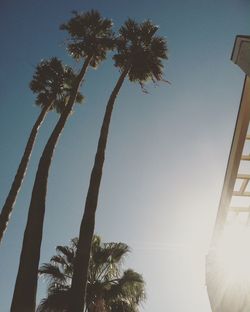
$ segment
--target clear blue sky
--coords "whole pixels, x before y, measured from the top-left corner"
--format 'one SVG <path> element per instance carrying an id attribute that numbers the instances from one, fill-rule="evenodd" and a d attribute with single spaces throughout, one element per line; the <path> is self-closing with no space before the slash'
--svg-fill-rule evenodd
<path id="1" fill-rule="evenodd" d="M 250 34 L 250 0 L 157 0 L 153 1 L 143 0 L 126 1 L 114 0 L 2 0 L 0 6 L 1 47 L 0 52 L 0 148 L 1 152 L 0 173 L 0 204 L 4 202 L 31 128 L 39 110 L 34 104 L 34 97 L 28 87 L 35 66 L 43 58 L 57 56 L 67 63 L 79 68 L 66 53 L 63 44 L 66 34 L 59 30 L 59 25 L 70 18 L 72 10 L 98 9 L 104 16 L 112 18 L 117 29 L 129 17 L 142 21 L 148 18 L 160 26 L 159 34 L 167 37 L 169 49 L 169 60 L 166 64 L 165 77 L 172 85 L 162 84 L 158 87 L 148 85 L 149 95 L 142 94 L 139 86 L 125 83 L 116 104 L 111 126 L 97 215 L 96 232 L 106 241 L 122 241 L 131 246 L 132 252 L 126 264 L 144 275 L 147 285 L 147 299 L 142 310 L 146 312 L 210 312 L 205 286 L 205 259 L 214 223 L 242 88 L 244 74 L 229 60 L 236 34 Z M 57 147 L 50 174 L 41 262 L 47 262 L 58 244 L 64 244 L 77 235 L 81 218 L 100 127 L 106 102 L 118 76 L 110 58 L 96 70 L 89 70 L 82 91 L 86 97 L 86 103 L 76 108 L 68 123 Z M 0 312 L 8 312 L 12 296 L 31 191 L 39 156 L 57 118 L 53 112 L 41 129 L 24 184 L 18 198 L 7 233 L 0 248 Z M 38 298 L 44 295 L 45 284 L 40 282 Z"/>

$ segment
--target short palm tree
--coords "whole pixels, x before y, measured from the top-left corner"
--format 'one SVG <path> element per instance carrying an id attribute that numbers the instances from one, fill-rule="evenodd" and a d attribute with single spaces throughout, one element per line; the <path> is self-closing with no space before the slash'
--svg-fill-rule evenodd
<path id="1" fill-rule="evenodd" d="M 145 297 L 145 286 L 142 276 L 130 269 L 122 272 L 122 264 L 125 256 L 129 253 L 129 248 L 126 244 L 120 243 L 102 243 L 100 237 L 94 236 L 92 240 L 92 245 L 90 258 L 88 279 L 85 312 L 106 312 L 110 311 L 115 312 L 137 312 L 140 304 Z M 48 281 L 48 292 L 47 297 L 41 300 L 36 312 L 69 312 L 68 308 L 70 288 L 72 278 L 75 255 L 78 243 L 78 239 L 74 238 L 71 242 L 71 246 L 58 246 L 56 250 L 57 254 L 51 258 L 50 262 L 42 265 L 39 270 L 39 274 Z"/>
<path id="2" fill-rule="evenodd" d="M 167 51 L 166 40 L 162 37 L 156 36 L 155 34 L 158 28 L 149 21 L 139 24 L 129 18 L 120 29 L 117 41 L 117 52 L 114 56 L 115 66 L 121 70 L 121 74 L 108 101 L 102 125 L 96 154 L 94 164 L 91 175 L 89 187 L 86 199 L 84 213 L 80 228 L 79 239 L 79 243 L 76 255 L 71 291 L 72 290 L 71 311 L 77 312 L 81 312 L 85 303 L 84 297 L 80 296 L 86 287 L 87 283 L 88 266 L 91 246 L 92 237 L 94 232 L 95 220 L 95 216 L 98 200 L 99 189 L 101 180 L 110 121 L 115 100 L 124 81 L 127 76 L 131 82 L 137 82 L 142 85 L 149 80 L 155 82 L 163 80 L 163 65 L 162 60 L 167 59 Z"/>
<path id="3" fill-rule="evenodd" d="M 61 61 L 54 57 L 48 60 L 43 60 L 37 67 L 30 85 L 31 90 L 37 95 L 36 100 L 36 104 L 41 107 L 41 111 L 35 123 L 34 124 L 29 137 L 15 177 L 2 209 L 0 216 L 0 244 L 3 237 L 19 191 L 26 172 L 29 160 L 34 146 L 38 131 L 44 120 L 48 112 L 55 109 L 57 112 L 61 113 L 66 102 L 67 101 L 72 88 L 72 83 L 75 77 L 75 75 L 71 68 L 63 65 Z M 82 96 L 78 95 L 78 101 L 82 101 Z"/>
<path id="4" fill-rule="evenodd" d="M 108 19 L 102 18 L 98 11 L 92 11 L 81 14 L 74 13 L 74 17 L 60 28 L 67 30 L 71 36 L 68 46 L 68 50 L 73 57 L 78 60 L 83 60 L 83 64 L 81 69 L 74 82 L 71 94 L 66 106 L 61 115 L 44 149 L 40 159 L 33 188 L 29 209 L 28 218 L 24 235 L 22 248 L 18 272 L 11 307 L 11 312 L 34 312 L 37 284 L 37 274 L 39 262 L 45 209 L 45 204 L 49 171 L 55 147 L 60 136 L 69 117 L 76 99 L 77 93 L 89 66 L 96 67 L 100 62 L 106 58 L 106 54 L 113 46 L 113 41 L 112 22 Z"/>

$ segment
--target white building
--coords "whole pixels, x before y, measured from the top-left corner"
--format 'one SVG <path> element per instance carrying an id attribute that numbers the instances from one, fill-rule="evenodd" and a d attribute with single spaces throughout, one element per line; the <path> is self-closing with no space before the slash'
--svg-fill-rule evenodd
<path id="1" fill-rule="evenodd" d="M 230 152 L 221 196 L 216 220 L 211 244 L 206 263 L 206 278 L 207 290 L 211 306 L 213 312 L 250 312 L 250 181 L 250 129 L 249 125 L 250 117 L 250 36 L 237 36 L 235 42 L 232 54 L 231 60 L 240 67 L 245 74 L 245 78 L 238 115 Z"/>

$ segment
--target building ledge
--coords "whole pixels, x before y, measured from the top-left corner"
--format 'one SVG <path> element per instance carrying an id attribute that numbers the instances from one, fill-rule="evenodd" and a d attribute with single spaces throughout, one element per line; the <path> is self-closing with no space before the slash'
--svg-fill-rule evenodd
<path id="1" fill-rule="evenodd" d="M 234 47 L 232 53 L 231 60 L 243 70 L 246 75 L 250 76 L 250 36 L 241 35 L 237 35 L 235 40 Z"/>

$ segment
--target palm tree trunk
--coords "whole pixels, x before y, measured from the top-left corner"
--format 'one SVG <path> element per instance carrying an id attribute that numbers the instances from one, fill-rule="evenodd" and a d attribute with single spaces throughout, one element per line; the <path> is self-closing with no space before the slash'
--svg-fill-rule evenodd
<path id="1" fill-rule="evenodd" d="M 1 243 L 4 233 L 6 230 L 16 199 L 26 172 L 28 164 L 33 148 L 39 129 L 45 118 L 51 106 L 51 104 L 44 107 L 41 111 L 32 129 L 28 140 L 21 160 L 16 174 L 7 197 L 1 211 L 0 218 L 0 243 Z"/>
<path id="2" fill-rule="evenodd" d="M 33 188 L 26 227 L 24 234 L 23 242 L 18 271 L 11 307 L 11 312 L 35 312 L 38 268 L 40 255 L 40 249 L 42 238 L 43 225 L 45 209 L 45 204 L 47 189 L 47 184 L 49 171 L 55 147 L 66 122 L 72 110 L 80 84 L 86 72 L 91 59 L 89 56 L 85 61 L 81 70 L 75 81 L 72 92 L 67 105 L 60 117 L 45 147 L 41 157 L 39 163 Z"/>
<path id="3" fill-rule="evenodd" d="M 80 228 L 79 239 L 74 266 L 74 270 L 72 279 L 71 294 L 71 299 L 69 305 L 69 312 L 81 312 L 84 310 L 85 302 L 85 297 L 88 274 L 88 269 L 91 245 L 95 224 L 95 214 L 97 206 L 99 190 L 102 175 L 102 171 L 105 158 L 105 152 L 109 128 L 112 113 L 115 101 L 121 87 L 128 72 L 128 68 L 122 72 L 110 97 L 107 106 L 101 130 L 94 164 L 91 175 L 90 182 L 85 204 L 85 208 L 83 217 Z"/>

